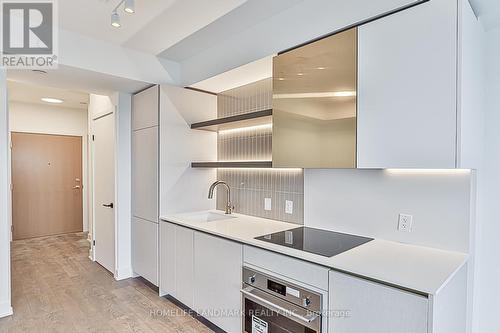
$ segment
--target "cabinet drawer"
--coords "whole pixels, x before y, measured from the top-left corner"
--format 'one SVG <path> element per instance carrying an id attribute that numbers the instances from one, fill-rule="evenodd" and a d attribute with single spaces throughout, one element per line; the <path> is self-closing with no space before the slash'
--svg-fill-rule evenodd
<path id="1" fill-rule="evenodd" d="M 273 252 L 261 249 L 252 246 L 244 245 L 244 262 L 270 271 L 287 277 L 297 281 L 323 290 L 328 291 L 328 275 L 329 269 L 325 267 Z"/>

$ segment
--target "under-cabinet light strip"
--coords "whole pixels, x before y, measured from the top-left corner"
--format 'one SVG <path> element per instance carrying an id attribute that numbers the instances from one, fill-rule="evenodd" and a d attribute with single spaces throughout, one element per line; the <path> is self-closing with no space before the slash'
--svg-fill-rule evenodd
<path id="1" fill-rule="evenodd" d="M 471 172 L 471 170 L 469 169 L 415 169 L 407 168 L 409 169 L 399 168 L 387 168 L 389 169 L 384 169 L 387 173 L 396 174 L 467 174 Z"/>
<path id="2" fill-rule="evenodd" d="M 253 126 L 237 128 L 224 130 L 220 130 L 218 133 L 222 135 L 226 134 L 243 132 L 259 130 L 268 129 L 272 129 L 272 123 L 268 123 L 268 124 L 257 125 Z"/>

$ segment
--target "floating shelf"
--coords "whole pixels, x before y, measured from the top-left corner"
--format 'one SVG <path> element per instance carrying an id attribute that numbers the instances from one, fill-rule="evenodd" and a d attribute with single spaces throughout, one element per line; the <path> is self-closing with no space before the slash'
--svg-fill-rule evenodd
<path id="1" fill-rule="evenodd" d="M 200 130 L 213 131 L 215 132 L 220 130 L 224 130 L 245 127 L 256 126 L 271 123 L 272 119 L 273 109 L 269 109 L 267 110 L 259 111 L 217 119 L 195 123 L 191 125 L 191 129 L 196 129 Z"/>
<path id="2" fill-rule="evenodd" d="M 272 161 L 236 161 L 232 162 L 192 162 L 191 167 L 194 168 L 272 168 Z"/>

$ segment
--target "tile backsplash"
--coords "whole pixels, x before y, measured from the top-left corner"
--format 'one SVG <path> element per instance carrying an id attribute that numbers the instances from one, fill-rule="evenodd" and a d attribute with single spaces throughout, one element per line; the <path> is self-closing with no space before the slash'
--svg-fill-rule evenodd
<path id="1" fill-rule="evenodd" d="M 299 169 L 218 169 L 217 178 L 228 183 L 232 191 L 232 201 L 235 208 L 235 212 L 255 216 L 273 219 L 300 224 L 303 224 L 304 183 L 303 170 Z M 263 161 L 272 159 L 272 125 L 261 126 L 218 132 L 218 161 Z M 272 79 L 270 78 L 223 92 L 218 95 L 218 118 L 264 110 L 272 108 Z M 224 209 L 226 197 L 225 189 L 217 188 L 217 209 Z M 293 201 L 293 213 L 285 213 L 285 204 L 286 200 Z M 264 205 L 265 198 L 271 198 L 271 209 L 266 211 Z"/>

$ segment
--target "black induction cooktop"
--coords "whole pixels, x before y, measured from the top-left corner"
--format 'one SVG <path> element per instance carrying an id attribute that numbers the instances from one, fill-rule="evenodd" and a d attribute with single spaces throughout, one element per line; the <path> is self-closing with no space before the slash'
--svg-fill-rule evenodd
<path id="1" fill-rule="evenodd" d="M 257 237 L 255 239 L 312 253 L 327 257 L 331 257 L 359 246 L 373 240 L 374 239 L 364 237 L 341 233 L 305 227 L 299 227 L 293 229 Z"/>

